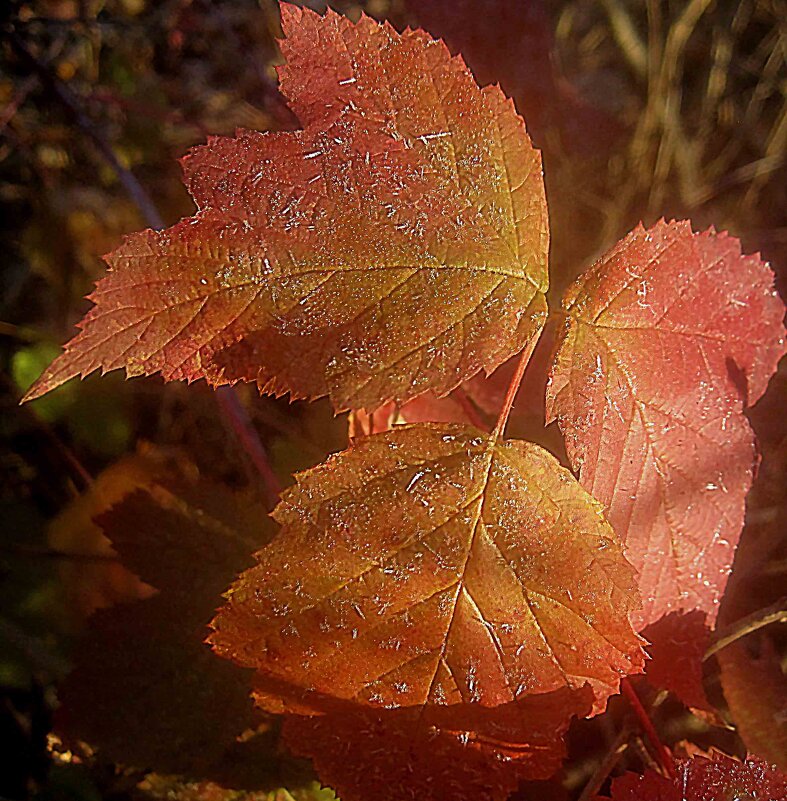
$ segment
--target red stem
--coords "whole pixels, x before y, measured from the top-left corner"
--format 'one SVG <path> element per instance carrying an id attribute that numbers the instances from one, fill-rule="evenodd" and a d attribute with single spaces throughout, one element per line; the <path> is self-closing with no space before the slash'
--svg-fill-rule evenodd
<path id="1" fill-rule="evenodd" d="M 515 400 L 528 364 L 538 341 L 538 337 L 534 337 L 522 352 L 518 363 L 505 397 L 503 403 L 496 425 L 492 434 L 492 438 L 496 440 L 502 437 Z"/>
<path id="2" fill-rule="evenodd" d="M 20 38 L 12 33 L 11 44 L 41 82 L 59 102 L 69 114 L 78 128 L 92 140 L 98 152 L 115 172 L 120 182 L 150 227 L 157 230 L 164 229 L 164 222 L 156 206 L 142 185 L 131 171 L 123 167 L 110 143 L 99 134 L 81 108 L 78 99 L 64 83 L 60 81 L 50 69 L 30 52 Z M 227 422 L 236 434 L 241 445 L 262 477 L 271 507 L 276 503 L 281 487 L 269 464 L 266 452 L 242 405 L 231 387 L 227 387 L 222 394 L 217 393 L 218 405 Z"/>
<path id="3" fill-rule="evenodd" d="M 261 477 L 265 488 L 266 500 L 271 508 L 276 505 L 282 487 L 271 467 L 264 447 L 244 407 L 240 401 L 233 387 L 226 386 L 215 389 L 216 399 L 225 420 L 229 424 L 245 452 Z"/>
<path id="4" fill-rule="evenodd" d="M 674 760 L 670 751 L 661 741 L 655 727 L 639 697 L 628 679 L 624 679 L 621 684 L 623 693 L 636 715 L 642 728 L 654 749 L 659 762 L 667 775 L 674 779 L 677 775 Z"/>
<path id="5" fill-rule="evenodd" d="M 486 424 L 479 413 L 474 404 L 462 386 L 458 386 L 453 394 L 456 401 L 461 408 L 470 423 L 477 428 L 485 430 Z"/>

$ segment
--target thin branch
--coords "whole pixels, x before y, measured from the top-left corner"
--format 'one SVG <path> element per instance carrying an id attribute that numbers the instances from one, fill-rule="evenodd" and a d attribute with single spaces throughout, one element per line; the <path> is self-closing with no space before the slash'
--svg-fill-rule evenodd
<path id="1" fill-rule="evenodd" d="M 482 430 L 486 428 L 486 424 L 475 405 L 463 387 L 461 385 L 454 390 L 454 397 L 457 403 L 461 408 L 471 425 Z"/>
<path id="2" fill-rule="evenodd" d="M 647 77 L 648 67 L 648 55 L 647 50 L 638 33 L 627 8 L 618 0 L 602 0 L 602 4 L 609 20 L 613 35 L 625 59 L 637 77 L 642 79 Z"/>
<path id="3" fill-rule="evenodd" d="M 267 453 L 244 407 L 233 388 L 224 386 L 216 389 L 215 394 L 216 400 L 225 420 L 236 436 L 242 447 L 262 479 L 268 505 L 271 509 L 277 503 L 282 487 L 270 464 Z"/>
<path id="4" fill-rule="evenodd" d="M 787 623 L 787 597 L 783 597 L 767 608 L 755 612 L 726 627 L 717 633 L 716 639 L 706 652 L 702 659 L 706 660 L 731 644 L 744 637 L 764 627 L 774 623 Z"/>
<path id="5" fill-rule="evenodd" d="M 529 363 L 539 338 L 534 336 L 523 351 L 508 389 L 495 427 L 492 436 L 495 440 L 501 438 L 503 435 L 515 400 L 527 367 Z"/>
<path id="6" fill-rule="evenodd" d="M 628 741 L 631 734 L 628 726 L 624 726 L 619 732 L 591 777 L 588 781 L 577 801 L 591 801 L 596 798 L 607 777 L 611 774 L 629 745 Z"/>
<path id="7" fill-rule="evenodd" d="M 622 684 L 622 691 L 636 715 L 644 732 L 656 753 L 659 763 L 669 777 L 673 778 L 677 776 L 673 757 L 669 750 L 661 741 L 655 727 L 632 685 L 628 679 L 623 679 Z"/>

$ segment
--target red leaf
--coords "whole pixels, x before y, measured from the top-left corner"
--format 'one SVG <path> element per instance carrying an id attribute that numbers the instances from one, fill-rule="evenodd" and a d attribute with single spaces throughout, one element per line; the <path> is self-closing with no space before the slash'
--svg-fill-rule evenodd
<path id="1" fill-rule="evenodd" d="M 417 798 L 423 801 L 476 801 L 481 798 L 503 801 L 523 779 L 548 778 L 559 769 L 566 750 L 562 738 L 568 724 L 566 705 L 582 717 L 591 710 L 591 692 L 582 698 L 561 691 L 548 695 L 490 709 L 475 705 L 385 710 L 353 705 L 322 716 L 302 717 L 288 716 L 283 731 L 286 744 L 295 754 L 311 758 L 322 781 L 333 787 L 344 801 L 400 801 L 404 798 Z"/>
<path id="2" fill-rule="evenodd" d="M 648 770 L 644 775 L 628 773 L 612 782 L 612 801 L 744 801 L 787 801 L 787 777 L 776 768 L 757 760 L 742 762 L 723 754 L 715 754 L 710 758 L 697 756 L 691 759 L 677 761 L 677 776 L 674 780 Z"/>
<path id="3" fill-rule="evenodd" d="M 330 11 L 323 17 L 290 5 L 282 5 L 286 65 L 280 69 L 281 88 L 305 128 L 301 131 L 264 134 L 241 130 L 235 138 L 214 138 L 184 158 L 185 177 L 199 211 L 164 232 L 145 231 L 131 236 L 107 260 L 111 268 L 90 297 L 96 305 L 80 323 L 81 331 L 26 395 L 33 399 L 78 374 L 124 368 L 129 376 L 158 373 L 168 380 L 205 378 L 214 386 L 242 380 L 256 382 L 261 391 L 310 398 L 329 394 L 336 408 L 375 408 L 390 399 L 403 403 L 429 389 L 443 395 L 483 368 L 488 373 L 538 335 L 546 315 L 548 228 L 541 163 L 511 102 L 496 88 L 479 89 L 463 62 L 421 31 L 398 33 L 363 16 L 356 25 Z"/>
<path id="4" fill-rule="evenodd" d="M 774 292 L 772 272 L 755 256 L 741 256 L 738 240 L 722 233 L 693 234 L 688 223 L 661 223 L 647 231 L 640 226 L 589 269 L 568 292 L 564 300 L 566 319 L 548 389 L 548 418 L 558 419 L 572 464 L 584 486 L 608 508 L 608 518 L 626 545 L 630 560 L 639 569 L 644 608 L 638 619 L 640 627 L 655 621 L 668 611 L 700 609 L 714 622 L 743 522 L 745 496 L 751 485 L 756 458 L 753 435 L 743 411 L 761 396 L 784 350 L 781 302 Z"/>
<path id="5" fill-rule="evenodd" d="M 707 698 L 703 684 L 703 658 L 710 644 L 710 630 L 706 624 L 706 613 L 697 610 L 687 613 L 671 613 L 645 628 L 641 634 L 651 643 L 645 648 L 651 658 L 646 664 L 646 678 L 652 686 L 673 692 L 681 702 L 692 709 L 715 714 L 715 710 Z"/>

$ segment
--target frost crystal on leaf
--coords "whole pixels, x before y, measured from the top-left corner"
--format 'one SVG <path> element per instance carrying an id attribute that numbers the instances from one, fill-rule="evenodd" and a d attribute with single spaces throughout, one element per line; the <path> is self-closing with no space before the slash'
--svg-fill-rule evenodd
<path id="1" fill-rule="evenodd" d="M 356 25 L 330 11 L 324 17 L 290 5 L 282 5 L 284 67 L 280 68 L 281 88 L 304 129 L 285 133 L 238 132 L 236 138 L 214 138 L 184 158 L 185 181 L 198 206 L 197 214 L 162 232 L 146 231 L 131 236 L 107 259 L 110 269 L 90 297 L 96 305 L 80 323 L 81 330 L 26 396 L 34 398 L 79 374 L 123 368 L 129 376 L 159 373 L 166 379 L 205 380 L 215 385 L 251 380 L 264 392 L 307 398 L 329 395 L 336 409 L 375 408 L 388 400 L 406 401 L 430 389 L 442 395 L 482 369 L 489 373 L 540 333 L 546 314 L 548 227 L 541 161 L 512 105 L 495 86 L 480 89 L 460 58 L 452 58 L 444 45 L 419 31 L 399 33 L 364 16 Z"/>

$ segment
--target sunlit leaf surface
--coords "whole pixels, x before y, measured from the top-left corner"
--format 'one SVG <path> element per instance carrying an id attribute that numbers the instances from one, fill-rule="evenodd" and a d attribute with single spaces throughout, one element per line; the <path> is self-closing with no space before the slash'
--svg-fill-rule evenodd
<path id="1" fill-rule="evenodd" d="M 784 349 L 783 307 L 774 290 L 771 270 L 756 256 L 741 256 L 739 241 L 723 233 L 693 234 L 688 223 L 660 223 L 648 231 L 639 226 L 587 271 L 567 293 L 563 303 L 566 319 L 546 397 L 548 417 L 558 419 L 570 458 L 583 486 L 605 505 L 610 523 L 625 542 L 628 556 L 639 571 L 643 604 L 640 625 L 654 622 L 668 611 L 700 609 L 714 622 L 743 524 L 744 504 L 756 463 L 754 437 L 743 411 L 762 395 Z"/>
<path id="2" fill-rule="evenodd" d="M 198 206 L 197 214 L 162 232 L 146 231 L 130 236 L 107 260 L 111 269 L 90 296 L 95 305 L 80 324 L 82 330 L 27 394 L 35 398 L 76 375 L 123 368 L 129 376 L 160 373 L 167 379 L 206 379 L 214 385 L 243 380 L 256 382 L 262 391 L 311 398 L 329 394 L 336 408 L 375 408 L 387 400 L 406 401 L 429 389 L 443 394 L 482 369 L 489 372 L 540 333 L 546 311 L 548 224 L 540 159 L 512 105 L 495 86 L 480 90 L 462 61 L 421 31 L 397 32 L 364 16 L 356 25 L 330 11 L 324 16 L 283 4 L 285 66 L 280 69 L 281 88 L 304 127 L 302 131 L 265 134 L 241 130 L 236 138 L 214 138 L 184 158 L 186 183 Z"/>
<path id="3" fill-rule="evenodd" d="M 273 516 L 283 525 L 276 539 L 258 554 L 258 565 L 242 574 L 214 622 L 213 646 L 218 652 L 267 676 L 334 698 L 385 707 L 471 703 L 491 707 L 563 688 L 578 690 L 589 682 L 602 709 L 609 694 L 616 691 L 621 676 L 641 671 L 643 656 L 628 619 L 638 602 L 633 572 L 599 506 L 554 458 L 538 446 L 516 441 L 496 442 L 475 429 L 456 425 L 411 425 L 355 442 L 350 449 L 298 477 L 296 486 L 285 493 Z M 271 699 L 262 693 L 257 701 L 270 708 Z"/>

